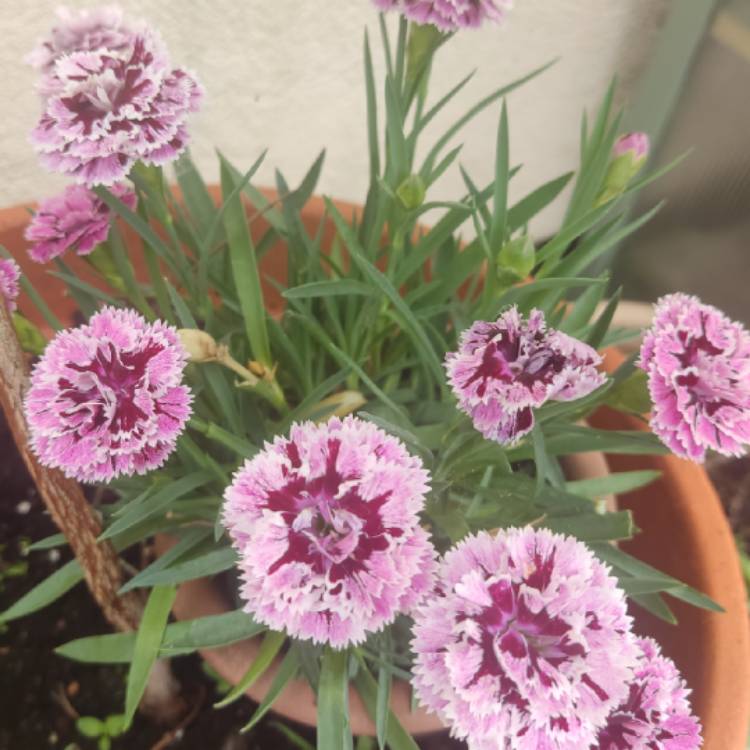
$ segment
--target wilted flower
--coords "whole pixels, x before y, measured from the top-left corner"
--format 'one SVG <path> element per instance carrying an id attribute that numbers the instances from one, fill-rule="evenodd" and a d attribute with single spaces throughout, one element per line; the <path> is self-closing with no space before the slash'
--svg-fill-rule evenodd
<path id="1" fill-rule="evenodd" d="M 467 739 L 470 748 L 516 750 L 578 750 L 589 747 L 611 711 L 625 700 L 637 654 L 624 597 L 606 568 L 581 542 L 569 537 L 531 528 L 502 531 L 495 538 L 484 532 L 466 538 L 447 553 L 439 568 L 435 594 L 415 610 L 413 684 L 419 701 L 449 724 L 455 736 Z"/>
<path id="2" fill-rule="evenodd" d="M 196 80 L 182 68 L 172 68 L 165 48 L 158 36 L 141 25 L 130 34 L 118 14 L 111 15 L 111 11 L 86 20 L 70 12 L 53 34 L 53 40 L 39 49 L 51 49 L 49 60 L 41 64 L 46 70 L 41 87 L 46 96 L 43 113 L 31 137 L 44 165 L 51 170 L 73 176 L 79 183 L 110 185 L 124 177 L 136 161 L 159 165 L 174 159 L 185 148 L 188 138 L 185 122 L 188 114 L 197 110 L 203 92 Z M 83 45 L 58 56 L 56 49 L 79 42 Z M 94 24 L 96 32 L 80 33 L 87 23 Z M 55 35 L 66 43 L 54 42 Z M 92 46 L 100 39 L 103 46 Z M 114 47 L 105 46 L 108 39 Z"/>
<path id="3" fill-rule="evenodd" d="M 61 194 L 47 199 L 40 204 L 25 232 L 25 239 L 33 243 L 28 253 L 35 262 L 44 263 L 60 255 L 68 249 L 74 250 L 80 255 L 86 255 L 92 252 L 96 246 L 106 240 L 109 233 L 112 213 L 107 204 L 86 187 L 75 185 L 67 187 Z M 124 185 L 116 185 L 110 191 L 133 211 L 136 204 L 136 194 Z"/>
<path id="4" fill-rule="evenodd" d="M 121 475 L 141 474 L 159 467 L 172 451 L 190 413 L 191 393 L 181 380 L 187 357 L 175 329 L 160 321 L 149 323 L 135 311 L 107 307 L 92 316 L 87 325 L 59 332 L 51 342 L 31 374 L 31 386 L 26 396 L 25 409 L 31 432 L 33 447 L 43 465 L 59 468 L 68 476 L 87 482 L 107 481 Z"/>
<path id="5" fill-rule="evenodd" d="M 740 323 L 732 321 L 716 308 L 702 303 L 695 297 L 683 294 L 672 294 L 661 298 L 656 305 L 653 325 L 645 335 L 640 354 L 639 366 L 648 374 L 649 389 L 653 405 L 651 427 L 664 443 L 677 455 L 699 462 L 704 460 L 707 448 L 726 455 L 741 455 L 750 441 L 750 334 Z"/>
<path id="6" fill-rule="evenodd" d="M 376 631 L 418 602 L 431 584 L 435 553 L 417 517 L 423 506 L 428 476 L 419 459 L 410 455 L 400 441 L 368 422 L 351 416 L 317 425 L 308 422 L 292 426 L 289 438 L 279 437 L 239 470 L 225 494 L 223 519 L 239 555 L 243 583 L 240 591 L 249 613 L 273 629 L 286 630 L 291 636 L 340 647 L 363 641 L 369 632 Z"/>
<path id="7" fill-rule="evenodd" d="M 477 27 L 486 21 L 500 22 L 512 7 L 512 0 L 373 0 L 376 6 L 383 11 L 397 9 L 408 19 L 419 24 L 432 24 L 442 31 L 448 32 L 469 27 Z"/>
<path id="8" fill-rule="evenodd" d="M 478 321 L 461 334 L 458 352 L 449 353 L 446 359 L 448 377 L 461 409 L 471 417 L 476 428 L 487 438 L 503 444 L 513 443 L 532 430 L 534 423 L 533 409 L 551 400 L 570 401 L 589 394 L 604 382 L 605 378 L 596 368 L 602 360 L 595 350 L 586 344 L 554 329 L 547 329 L 543 313 L 535 308 L 525 321 L 514 306 L 505 312 L 494 322 Z"/>
<path id="9" fill-rule="evenodd" d="M 9 312 L 15 311 L 16 307 L 16 302 L 19 292 L 19 281 L 21 274 L 20 269 L 16 262 L 10 259 L 0 258 L 0 297 L 4 302 Z"/>
<path id="10" fill-rule="evenodd" d="M 688 699 L 689 692 L 674 663 L 662 655 L 658 644 L 649 637 L 636 640 L 640 653 L 634 679 L 630 682 L 628 697 L 610 716 L 605 727 L 599 732 L 595 750 L 697 750 L 702 744 L 699 721 L 692 715 Z"/>

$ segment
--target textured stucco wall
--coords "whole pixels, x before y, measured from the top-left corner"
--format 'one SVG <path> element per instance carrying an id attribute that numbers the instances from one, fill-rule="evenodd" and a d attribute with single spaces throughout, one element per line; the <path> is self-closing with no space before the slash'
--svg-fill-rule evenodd
<path id="1" fill-rule="evenodd" d="M 377 63 L 381 67 L 375 13 L 366 0 L 123 0 L 128 13 L 148 18 L 163 33 L 175 62 L 195 70 L 209 92 L 204 109 L 192 122 L 194 156 L 210 178 L 216 178 L 214 146 L 226 153 L 239 167 L 248 166 L 265 146 L 270 153 L 257 182 L 271 183 L 277 165 L 293 185 L 324 145 L 329 151 L 320 189 L 336 197 L 361 200 L 367 171 L 361 56 L 363 22 L 370 24 Z M 512 161 L 525 165 L 512 188 L 516 196 L 575 165 L 581 108 L 594 106 L 616 71 L 626 98 L 648 56 L 669 0 L 519 0 L 506 25 L 461 33 L 442 50 L 432 79 L 434 93 L 447 89 L 475 67 L 479 71 L 460 98 L 435 125 L 436 129 L 452 120 L 461 109 L 503 82 L 509 81 L 555 57 L 561 58 L 554 68 L 510 97 Z M 34 74 L 21 62 L 24 55 L 49 27 L 57 0 L 1 0 L 0 15 L 3 43 L 0 47 L 0 90 L 3 112 L 0 122 L 0 206 L 50 194 L 65 183 L 44 173 L 38 165 L 26 137 L 40 107 L 32 88 Z M 461 161 L 480 183 L 491 176 L 497 108 L 474 122 L 465 133 Z M 435 197 L 456 197 L 462 183 L 455 168 L 436 188 Z M 534 228 L 540 234 L 553 229 L 561 213 L 557 206 Z M 92 5 L 73 0 L 69 6 Z"/>

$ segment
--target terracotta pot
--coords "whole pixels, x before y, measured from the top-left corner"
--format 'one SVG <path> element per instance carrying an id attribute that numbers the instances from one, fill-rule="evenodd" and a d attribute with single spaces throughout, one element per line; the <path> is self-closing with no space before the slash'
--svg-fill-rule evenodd
<path id="1" fill-rule="evenodd" d="M 680 620 L 679 627 L 669 626 L 634 607 L 637 632 L 654 636 L 681 669 L 693 691 L 693 704 L 704 725 L 705 750 L 741 750 L 745 745 L 750 709 L 750 640 L 744 587 L 733 539 L 717 496 L 702 467 L 670 456 L 608 456 L 610 470 L 658 469 L 663 478 L 647 487 L 620 497 L 620 505 L 633 511 L 637 526 L 644 531 L 624 547 L 637 557 L 707 593 L 727 610 L 725 614 L 708 613 L 673 600 L 669 601 Z M 75 308 L 71 300 L 65 305 L 63 284 L 26 259 L 22 231 L 28 220 L 27 206 L 0 210 L 0 242 L 13 253 L 47 299 L 57 298 L 56 312 L 68 318 Z M 188 619 L 227 612 L 231 606 L 208 578 L 181 585 L 173 610 L 177 619 Z M 259 638 L 208 651 L 201 654 L 218 673 L 231 683 L 237 683 L 258 651 Z M 273 706 L 276 713 L 312 726 L 316 720 L 315 697 L 305 681 L 299 679 L 289 684 Z M 441 729 L 440 720 L 420 710 L 412 712 L 410 689 L 406 683 L 395 681 L 392 693 L 392 707 L 407 730 L 416 734 Z M 604 409 L 591 418 L 593 426 L 608 429 L 648 429 L 639 419 Z M 355 734 L 373 734 L 374 726 L 355 691 L 350 694 L 351 723 Z M 282 244 L 263 257 L 262 272 L 283 279 L 287 262 Z M 303 219 L 308 229 L 315 230 L 322 216 L 323 202 L 313 198 L 304 209 Z M 247 693 L 257 702 L 266 694 L 275 673 L 275 664 Z M 282 300 L 274 288 L 267 288 L 267 306 L 273 314 L 281 311 Z M 613 370 L 623 358 L 614 351 L 608 354 L 607 367 Z M 604 469 L 599 456 L 592 470 L 583 470 L 586 476 L 599 475 Z M 253 234 L 260 236 L 268 226 L 262 219 L 253 224 Z M 40 320 L 31 307 L 22 299 L 21 310 Z M 339 204 L 345 215 L 351 215 L 357 208 L 350 204 Z M 71 259 L 73 268 L 87 270 L 79 259 Z M 157 543 L 164 550 L 170 541 L 162 538 Z M 327 226 L 327 237 L 332 235 L 332 227 Z M 580 457 L 571 464 L 581 464 Z"/>

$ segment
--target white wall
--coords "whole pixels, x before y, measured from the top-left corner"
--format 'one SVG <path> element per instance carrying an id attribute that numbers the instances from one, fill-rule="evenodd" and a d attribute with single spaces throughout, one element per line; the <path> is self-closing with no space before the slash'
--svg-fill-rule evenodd
<path id="1" fill-rule="evenodd" d="M 205 107 L 192 121 L 194 156 L 210 178 L 215 179 L 214 145 L 226 153 L 239 167 L 248 166 L 265 146 L 270 154 L 257 182 L 270 183 L 277 165 L 293 185 L 324 145 L 329 153 L 319 189 L 335 197 L 362 200 L 367 169 L 361 58 L 363 23 L 370 25 L 377 63 L 381 68 L 375 12 L 366 0 L 126 0 L 122 4 L 130 14 L 145 17 L 163 32 L 175 62 L 195 70 L 209 92 Z M 442 50 L 432 80 L 434 93 L 448 88 L 476 66 L 478 74 L 437 128 L 497 85 L 513 79 L 557 56 L 557 66 L 510 97 L 512 162 L 525 164 L 513 187 L 516 196 L 575 165 L 581 108 L 595 106 L 616 71 L 626 97 L 648 57 L 669 0 L 519 0 L 505 25 L 460 33 Z M 37 116 L 39 104 L 32 89 L 34 73 L 21 62 L 24 55 L 48 29 L 57 0 L 1 0 L 0 5 L 0 100 L 3 104 L 0 120 L 0 206 L 54 193 L 64 182 L 41 171 L 26 138 Z M 491 176 L 497 108 L 466 130 L 461 161 L 480 183 Z M 435 197 L 457 197 L 462 184 L 456 169 L 436 189 Z M 555 228 L 561 207 L 554 207 L 534 229 L 540 235 Z M 67 4 L 81 7 L 93 3 L 73 0 Z"/>

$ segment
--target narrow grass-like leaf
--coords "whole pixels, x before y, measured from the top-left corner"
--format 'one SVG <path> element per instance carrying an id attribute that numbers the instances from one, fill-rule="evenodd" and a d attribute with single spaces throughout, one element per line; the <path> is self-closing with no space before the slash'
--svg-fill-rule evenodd
<path id="1" fill-rule="evenodd" d="M 569 183 L 574 173 L 569 172 L 542 185 L 520 200 L 508 210 L 507 220 L 509 233 L 524 226 L 556 198 Z"/>
<path id="2" fill-rule="evenodd" d="M 142 697 L 152 668 L 158 656 L 170 611 L 176 595 L 176 589 L 172 586 L 153 588 L 145 607 L 137 633 L 133 650 L 133 657 L 127 679 L 124 724 L 129 727 Z"/>
<path id="3" fill-rule="evenodd" d="M 603 477 L 570 481 L 566 482 L 565 489 L 570 493 L 593 499 L 609 494 L 618 494 L 625 493 L 649 484 L 660 477 L 662 472 L 651 470 L 616 472 Z"/>
<path id="4" fill-rule="evenodd" d="M 349 724 L 348 697 L 348 664 L 349 654 L 347 650 L 337 650 L 327 647 L 323 655 L 317 697 L 317 750 L 345 750 L 351 740 L 351 730 Z"/>
<path id="5" fill-rule="evenodd" d="M 507 218 L 507 204 L 509 173 L 509 140 L 507 106 L 505 100 L 503 100 L 497 135 L 495 165 L 493 204 L 493 210 L 489 241 L 493 256 L 497 253 L 504 240 Z"/>
<path id="6" fill-rule="evenodd" d="M 83 579 L 83 572 L 77 560 L 71 560 L 53 573 L 12 604 L 9 608 L 0 614 L 0 623 L 4 623 L 27 615 L 37 611 L 55 601 L 70 590 Z"/>
<path id="7" fill-rule="evenodd" d="M 268 631 L 264 637 L 256 656 L 244 675 L 229 693 L 220 701 L 214 704 L 214 708 L 222 708 L 232 703 L 243 696 L 245 692 L 270 666 L 286 640 L 286 636 L 283 632 Z"/>
<path id="8" fill-rule="evenodd" d="M 352 295 L 367 296 L 373 296 L 375 292 L 372 287 L 353 279 L 334 279 L 326 281 L 314 281 L 283 291 L 282 296 L 288 299 L 302 299 L 332 296 L 348 296 Z"/>
<path id="9" fill-rule="evenodd" d="M 272 361 L 265 319 L 266 315 L 263 296 L 255 251 L 241 198 L 234 190 L 237 185 L 228 168 L 226 162 L 222 160 L 221 167 L 222 190 L 225 197 L 224 225 L 227 233 L 234 282 L 242 310 L 246 333 L 254 357 L 269 369 L 272 365 Z"/>
<path id="10" fill-rule="evenodd" d="M 328 199 L 327 206 L 339 233 L 349 249 L 352 258 L 362 272 L 385 296 L 391 303 L 401 323 L 414 342 L 424 358 L 425 363 L 439 384 L 443 382 L 443 373 L 441 364 L 428 337 L 412 311 L 386 276 L 367 260 L 354 232 L 332 202 Z"/>
<path id="11" fill-rule="evenodd" d="M 377 683 L 370 673 L 364 661 L 360 658 L 360 666 L 354 678 L 355 686 L 371 718 L 375 721 L 377 712 Z M 390 750 L 419 750 L 418 746 L 412 737 L 408 734 L 392 711 L 389 712 L 386 740 Z"/>
<path id="12" fill-rule="evenodd" d="M 150 587 L 159 585 L 176 584 L 189 580 L 211 576 L 232 568 L 236 565 L 237 556 L 233 549 L 228 547 L 220 547 L 195 557 L 178 562 L 168 567 L 153 571 L 143 571 L 138 582 L 137 587 Z"/>
<path id="13" fill-rule="evenodd" d="M 263 717 L 269 711 L 280 694 L 286 686 L 293 678 L 297 672 L 299 665 L 299 661 L 294 650 L 291 648 L 284 658 L 275 677 L 264 698 L 248 723 L 242 728 L 241 732 L 245 733 L 251 730 Z"/>

